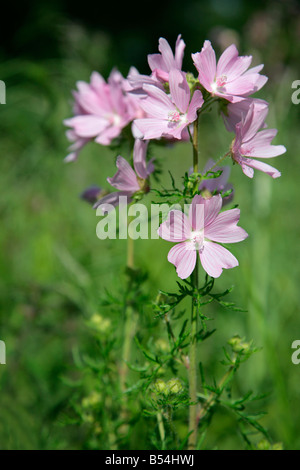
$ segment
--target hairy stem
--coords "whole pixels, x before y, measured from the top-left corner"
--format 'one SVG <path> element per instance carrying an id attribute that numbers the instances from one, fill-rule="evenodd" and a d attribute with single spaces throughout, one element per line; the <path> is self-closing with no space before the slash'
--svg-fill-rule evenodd
<path id="1" fill-rule="evenodd" d="M 122 393 L 126 390 L 126 381 L 128 368 L 127 364 L 130 359 L 131 345 L 132 338 L 135 330 L 134 313 L 133 309 L 130 305 L 126 304 L 124 310 L 125 317 L 124 334 L 124 339 L 122 353 L 122 361 L 120 369 L 120 385 Z M 134 268 L 134 241 L 128 234 L 127 245 L 127 268 L 132 269 Z M 128 286 L 128 291 L 131 287 L 129 281 Z M 128 219 L 128 226 L 130 222 L 130 219 Z"/>
<path id="2" fill-rule="evenodd" d="M 189 408 L 189 434 L 188 448 L 192 450 L 192 449 L 196 449 L 197 439 L 198 418 L 197 389 L 197 341 L 196 334 L 197 336 L 198 312 L 197 301 L 194 297 L 192 300 L 191 325 L 190 341 L 189 360 L 189 370 L 188 374 L 189 382 L 189 396 L 191 404 Z M 193 278 L 194 278 L 194 286 L 198 289 L 198 260 L 197 260 Z"/>
<path id="3" fill-rule="evenodd" d="M 189 397 L 192 404 L 189 406 L 189 432 L 188 449 L 195 449 L 197 442 L 198 415 L 197 410 L 198 410 L 197 397 L 197 340 L 196 336 L 197 332 L 197 327 L 198 311 L 197 300 L 194 296 L 192 300 L 191 323 L 189 359 L 189 370 L 188 374 L 189 384 Z M 198 138 L 199 116 L 198 117 L 194 124 L 193 143 L 193 168 L 194 174 L 198 172 L 199 151 Z M 197 257 L 195 269 L 192 277 L 192 281 L 196 290 L 198 290 L 198 254 Z"/>

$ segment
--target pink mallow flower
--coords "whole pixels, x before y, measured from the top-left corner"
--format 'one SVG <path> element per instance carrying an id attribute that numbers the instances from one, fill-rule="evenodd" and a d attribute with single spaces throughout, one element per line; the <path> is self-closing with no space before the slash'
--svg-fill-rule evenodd
<path id="1" fill-rule="evenodd" d="M 183 137 L 181 132 L 197 119 L 197 110 L 202 107 L 204 101 L 200 90 L 195 90 L 190 102 L 190 90 L 184 73 L 173 68 L 169 73 L 169 83 L 170 93 L 169 95 L 157 87 L 152 85 L 144 85 L 143 89 L 147 92 L 147 97 L 140 100 L 140 106 L 145 111 L 147 118 L 135 119 L 134 124 L 141 133 L 144 139 L 155 139 L 163 137 L 171 137 L 181 140 Z"/>
<path id="2" fill-rule="evenodd" d="M 123 157 L 119 156 L 117 158 L 116 165 L 118 169 L 117 173 L 112 177 L 107 179 L 111 186 L 117 189 L 119 191 L 110 193 L 99 200 L 94 206 L 94 209 L 101 205 L 103 212 L 109 212 L 114 207 L 118 206 L 120 201 L 120 196 L 122 196 L 124 201 L 128 204 L 132 201 L 133 195 L 139 191 L 146 192 L 150 189 L 147 181 L 149 176 L 154 170 L 154 166 L 151 159 L 147 165 L 146 160 L 146 155 L 148 142 L 138 139 L 136 139 L 133 152 L 133 160 L 134 170 L 130 165 Z"/>
<path id="3" fill-rule="evenodd" d="M 277 129 L 262 129 L 265 125 L 265 120 L 269 108 L 258 105 L 255 102 L 251 104 L 247 113 L 235 127 L 236 136 L 231 146 L 231 155 L 234 161 L 240 165 L 245 175 L 252 178 L 254 174 L 254 169 L 260 170 L 274 178 L 280 177 L 281 173 L 273 167 L 265 163 L 255 160 L 258 158 L 270 158 L 278 156 L 286 152 L 286 148 L 282 145 L 271 145 L 271 142 L 277 133 Z"/>
<path id="4" fill-rule="evenodd" d="M 233 209 L 220 213 L 222 206 L 222 199 L 221 195 L 214 196 L 209 199 L 204 199 L 199 195 L 195 195 L 190 206 L 188 216 L 181 211 L 175 210 L 170 212 L 166 221 L 162 223 L 158 230 L 159 236 L 168 241 L 178 243 L 168 252 L 168 261 L 175 265 L 177 274 L 181 279 L 185 279 L 190 276 L 196 266 L 197 254 L 199 254 L 201 263 L 204 270 L 211 276 L 216 278 L 221 275 L 223 268 L 228 269 L 238 266 L 238 260 L 227 249 L 215 242 L 224 243 L 235 243 L 244 240 L 248 235 L 243 228 L 237 226 L 240 216 L 240 209 Z"/>
<path id="5" fill-rule="evenodd" d="M 176 42 L 175 49 L 175 55 L 174 55 L 170 46 L 166 39 L 162 38 L 159 39 L 159 46 L 158 48 L 160 53 L 152 54 L 148 54 L 148 63 L 154 77 L 163 82 L 169 82 L 169 73 L 172 69 L 176 69 L 181 71 L 185 46 L 185 42 L 181 39 L 181 35 L 178 35 Z"/>
<path id="6" fill-rule="evenodd" d="M 222 53 L 217 64 L 215 53 L 210 41 L 206 40 L 201 51 L 192 55 L 195 66 L 199 73 L 198 79 L 202 86 L 213 95 L 223 98 L 231 102 L 240 101 L 240 97 L 246 97 L 261 89 L 267 80 L 267 77 L 259 74 L 263 67 L 263 64 L 252 68 L 248 70 L 252 60 L 252 56 L 239 56 L 238 51 L 235 45 L 230 46 Z"/>
<path id="7" fill-rule="evenodd" d="M 264 100 L 256 98 L 242 98 L 240 102 L 232 103 L 228 102 L 225 107 L 222 106 L 221 112 L 224 122 L 226 129 L 230 132 L 235 132 L 235 127 L 242 119 L 247 113 L 252 103 L 254 103 L 257 110 L 261 109 L 262 110 L 268 110 L 268 102 Z M 262 127 L 268 127 L 264 123 Z"/>
<path id="8" fill-rule="evenodd" d="M 164 84 L 169 81 L 169 72 L 173 69 L 181 71 L 185 45 L 184 41 L 181 38 L 181 34 L 177 38 L 175 49 L 175 56 L 173 53 L 171 48 L 166 39 L 162 38 L 159 39 L 159 49 L 160 53 L 152 54 L 148 54 L 148 63 L 152 72 L 150 76 L 146 75 L 140 74 L 135 67 L 131 67 L 128 74 L 126 87 L 128 91 L 132 92 L 132 94 L 141 97 L 148 96 L 144 90 L 144 85 L 153 85 L 164 90 Z"/>
<path id="9" fill-rule="evenodd" d="M 117 70 L 113 70 L 110 75 L 107 83 L 99 73 L 93 72 L 89 83 L 81 81 L 77 82 L 77 86 L 78 90 L 72 93 L 75 99 L 74 108 L 74 117 L 64 120 L 64 124 L 72 129 L 66 132 L 68 139 L 74 143 L 70 146 L 71 153 L 64 159 L 71 162 L 77 158 L 79 152 L 86 143 L 93 139 L 98 143 L 104 145 L 109 145 L 113 139 L 119 136 L 123 128 L 131 121 L 139 115 L 139 110 L 136 98 L 126 93 L 126 81 Z"/>

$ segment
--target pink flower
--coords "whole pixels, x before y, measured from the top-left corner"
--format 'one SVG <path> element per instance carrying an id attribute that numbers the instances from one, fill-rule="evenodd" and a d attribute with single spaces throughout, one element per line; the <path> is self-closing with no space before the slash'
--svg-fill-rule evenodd
<path id="1" fill-rule="evenodd" d="M 159 39 L 159 48 L 160 53 L 148 55 L 148 63 L 154 77 L 163 82 L 169 82 L 169 72 L 174 69 L 181 71 L 185 45 L 184 41 L 181 39 L 181 35 L 178 35 L 176 42 L 175 49 L 175 55 L 174 55 L 170 46 L 166 39 L 162 38 Z"/>
<path id="2" fill-rule="evenodd" d="M 262 110 L 267 110 L 268 106 L 268 102 L 264 100 L 255 98 L 242 98 L 241 101 L 233 103 L 228 103 L 225 110 L 221 112 L 225 125 L 226 129 L 230 132 L 235 132 L 235 127 L 242 119 L 246 115 L 249 110 L 251 104 L 254 103 L 257 110 L 261 109 Z M 264 123 L 262 127 L 267 127 Z"/>
<path id="3" fill-rule="evenodd" d="M 162 90 L 152 85 L 144 85 L 143 89 L 147 92 L 147 97 L 140 100 L 140 106 L 145 112 L 147 117 L 142 119 L 137 119 L 133 122 L 145 139 L 154 139 L 164 137 L 171 137 L 181 140 L 183 137 L 181 132 L 197 119 L 197 110 L 202 106 L 204 101 L 200 90 L 195 91 L 190 102 L 190 90 L 184 73 L 173 68 L 169 73 L 169 78 L 170 96 Z"/>
<path id="4" fill-rule="evenodd" d="M 250 105 L 249 111 L 235 127 L 236 136 L 231 147 L 231 152 L 233 160 L 241 166 L 244 174 L 251 178 L 254 176 L 254 169 L 260 170 L 274 178 L 278 178 L 281 174 L 278 170 L 267 164 L 256 160 L 256 158 L 273 158 L 286 152 L 286 148 L 282 145 L 271 145 L 271 142 L 277 133 L 277 129 L 266 129 L 260 130 L 264 125 L 268 111 L 268 107 L 262 107 L 255 102 Z"/>
<path id="5" fill-rule="evenodd" d="M 187 217 L 183 212 L 176 210 L 169 212 L 167 221 L 163 222 L 159 228 L 158 233 L 161 238 L 171 242 L 177 242 L 177 244 L 170 249 L 168 256 L 168 261 L 175 265 L 178 276 L 183 279 L 189 277 L 195 268 L 198 251 L 203 269 L 212 277 L 216 278 L 221 275 L 223 268 L 228 269 L 238 266 L 238 261 L 226 248 L 214 242 L 225 243 L 235 243 L 244 240 L 248 235 L 243 228 L 237 226 L 240 216 L 240 209 L 233 209 L 220 213 L 222 206 L 222 198 L 220 195 L 214 196 L 209 199 L 203 199 L 200 195 L 196 195 L 193 199 Z"/>
<path id="6" fill-rule="evenodd" d="M 250 65 L 252 60 L 252 56 L 239 56 L 238 51 L 235 45 L 229 46 L 222 54 L 217 64 L 215 53 L 211 45 L 210 41 L 206 40 L 200 53 L 192 54 L 194 64 L 199 73 L 198 79 L 202 86 L 214 96 L 218 96 L 232 102 L 240 101 L 240 97 L 246 97 L 259 90 L 267 82 L 267 77 L 259 74 L 264 65 L 260 65 L 247 70 Z"/>
<path id="7" fill-rule="evenodd" d="M 127 87 L 126 91 L 130 91 L 135 95 L 139 97 L 144 97 L 148 94 L 143 90 L 144 85 L 153 85 L 164 90 L 163 84 L 169 81 L 169 72 L 173 69 L 181 71 L 185 44 L 180 35 L 179 35 L 176 42 L 175 51 L 175 56 L 173 53 L 171 48 L 166 39 L 162 38 L 159 39 L 159 49 L 160 53 L 152 54 L 148 54 L 148 63 L 152 72 L 151 76 L 140 74 L 135 67 L 132 66 L 127 77 Z"/>
<path id="8" fill-rule="evenodd" d="M 148 143 L 137 138 L 134 146 L 133 157 L 134 170 L 124 158 L 120 156 L 117 157 L 116 165 L 118 169 L 117 173 L 112 177 L 106 179 L 111 185 L 119 191 L 117 192 L 111 193 L 105 196 L 97 202 L 93 207 L 96 208 L 100 205 L 102 206 L 102 210 L 107 212 L 112 209 L 111 205 L 115 207 L 119 204 L 120 195 L 126 200 L 128 205 L 132 200 L 132 196 L 139 191 L 147 192 L 149 189 L 147 183 L 148 176 L 154 171 L 154 166 L 152 162 L 146 163 L 146 155 Z"/>
<path id="9" fill-rule="evenodd" d="M 98 143 L 104 145 L 109 145 L 113 139 L 117 137 L 128 123 L 138 116 L 138 109 L 137 100 L 125 92 L 126 81 L 117 70 L 113 70 L 110 75 L 107 84 L 99 73 L 95 72 L 92 73 L 90 83 L 86 83 L 81 81 L 77 82 L 78 91 L 73 92 L 75 100 L 74 107 L 74 117 L 65 120 L 64 124 L 72 129 L 66 132 L 68 139 L 74 143 L 70 148 L 71 152 L 64 160 L 69 161 L 76 160 L 79 152 L 86 143 L 93 139 Z"/>

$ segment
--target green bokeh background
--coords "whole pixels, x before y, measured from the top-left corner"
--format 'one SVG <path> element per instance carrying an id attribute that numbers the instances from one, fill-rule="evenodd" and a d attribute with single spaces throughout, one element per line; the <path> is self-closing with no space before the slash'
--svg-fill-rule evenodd
<path id="1" fill-rule="evenodd" d="M 59 449 L 86 448 L 84 429 L 62 425 L 64 412 L 74 392 L 61 378 L 74 369 L 74 351 L 83 351 L 89 347 L 90 339 L 84 321 L 99 308 L 99 300 L 105 288 L 112 289 L 122 281 L 126 246 L 124 241 L 100 241 L 96 236 L 97 215 L 78 195 L 90 184 L 106 185 L 106 177 L 114 174 L 116 152 L 93 143 L 85 147 L 76 163 L 63 163 L 68 143 L 62 121 L 71 115 L 71 92 L 77 80 L 88 80 L 92 71 L 97 70 L 106 78 L 115 65 L 125 76 L 132 64 L 143 73 L 149 73 L 146 55 L 157 51 L 158 38 L 163 35 L 173 46 L 179 32 L 187 43 L 183 68 L 193 71 L 190 54 L 201 49 L 204 39 L 211 39 L 218 53 L 234 41 L 242 54 L 253 54 L 254 65 L 264 62 L 269 81 L 258 96 L 270 101 L 269 126 L 279 129 L 275 142 L 286 146 L 288 152 L 273 163 L 282 173 L 282 178 L 273 181 L 266 175 L 257 173 L 252 181 L 246 178 L 237 166 L 233 167 L 230 180 L 235 188 L 235 201 L 241 209 L 240 225 L 251 235 L 246 241 L 232 248 L 240 263 L 240 268 L 224 272 L 217 284 L 219 291 L 235 284 L 231 297 L 248 313 L 226 311 L 212 306 L 206 307 L 218 331 L 199 352 L 210 378 L 218 371 L 222 347 L 230 337 L 237 333 L 262 348 L 240 371 L 236 380 L 237 391 L 270 392 L 263 405 L 268 414 L 262 419 L 275 441 L 281 441 L 286 449 L 300 449 L 300 413 L 299 409 L 300 367 L 291 362 L 292 342 L 300 338 L 299 285 L 300 280 L 299 161 L 300 146 L 299 125 L 300 105 L 291 104 L 292 82 L 300 79 L 299 56 L 300 27 L 299 4 L 295 1 L 179 1 L 142 4 L 96 6 L 91 2 L 80 3 L 67 1 L 45 1 L 41 4 L 34 0 L 21 3 L 16 11 L 9 12 L 3 29 L 0 50 L 0 79 L 6 83 L 6 105 L 0 105 L 0 205 L 1 219 L 0 242 L 0 338 L 6 342 L 8 364 L 0 366 L 0 449 Z M 147 286 L 155 299 L 158 288 L 175 291 L 177 276 L 166 258 L 170 245 L 162 240 L 141 240 L 136 243 L 136 263 L 149 271 Z M 214 112 L 203 119 L 200 135 L 202 166 L 207 159 L 221 156 L 231 141 L 218 115 Z M 171 148 L 153 147 L 153 154 L 164 166 L 162 181 L 169 185 L 168 168 L 178 182 L 191 163 L 191 149 L 186 143 Z M 239 449 L 243 444 L 234 434 L 230 418 L 226 414 L 213 421 L 207 446 Z M 159 321 L 151 318 L 152 328 L 147 334 L 156 338 L 166 335 Z M 111 317 L 112 328 L 121 327 L 118 318 Z M 146 445 L 136 438 L 133 449 Z M 110 316 L 106 310 L 99 313 Z M 142 329 L 147 321 L 141 320 Z"/>

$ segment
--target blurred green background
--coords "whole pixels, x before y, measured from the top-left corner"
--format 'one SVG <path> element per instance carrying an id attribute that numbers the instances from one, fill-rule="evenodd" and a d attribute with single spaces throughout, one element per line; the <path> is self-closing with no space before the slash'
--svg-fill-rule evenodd
<path id="1" fill-rule="evenodd" d="M 231 297 L 248 313 L 232 312 L 208 305 L 206 313 L 213 317 L 217 332 L 199 352 L 211 379 L 218 370 L 222 347 L 230 337 L 237 333 L 262 348 L 240 371 L 236 380 L 236 390 L 271 393 L 263 405 L 268 414 L 262 419 L 274 440 L 282 442 L 286 449 L 300 449 L 300 367 L 291 363 L 292 341 L 300 339 L 299 284 L 300 280 L 299 161 L 300 146 L 299 117 L 300 105 L 291 104 L 292 81 L 300 79 L 299 56 L 300 26 L 299 3 L 295 1 L 259 1 L 233 0 L 152 2 L 148 4 L 123 3 L 107 5 L 92 2 L 50 1 L 39 2 L 32 0 L 10 7 L 1 33 L 0 56 L 0 79 L 6 83 L 6 105 L 0 105 L 0 182 L 1 240 L 0 263 L 0 338 L 6 342 L 8 364 L 0 366 L 0 449 L 60 449 L 87 448 L 88 425 L 74 426 L 64 423 L 69 403 L 77 394 L 63 379 L 74 371 L 74 356 L 91 349 L 91 338 L 85 322 L 95 311 L 110 318 L 112 331 L 121 327 L 118 316 L 100 306 L 100 299 L 106 289 L 114 291 L 124 277 L 120 267 L 126 262 L 125 241 L 99 241 L 95 233 L 97 221 L 95 212 L 78 196 L 90 184 L 106 185 L 106 177 L 114 174 L 116 152 L 93 143 L 85 147 L 76 163 L 64 164 L 68 145 L 62 120 L 71 116 L 71 91 L 78 79 L 88 81 L 92 71 L 97 70 L 106 78 L 115 65 L 126 76 L 131 65 L 148 75 L 147 54 L 156 52 L 159 37 L 163 36 L 173 45 L 180 32 L 186 43 L 184 70 L 194 71 L 190 54 L 201 50 L 204 39 L 211 39 L 218 53 L 234 41 L 241 54 L 252 54 L 254 65 L 264 63 L 269 80 L 258 96 L 270 101 L 269 126 L 279 130 L 275 143 L 286 145 L 287 153 L 273 161 L 283 176 L 275 181 L 257 172 L 253 181 L 246 178 L 237 166 L 233 167 L 230 180 L 235 186 L 235 201 L 241 209 L 241 225 L 250 235 L 247 241 L 231 249 L 240 261 L 240 268 L 224 272 L 217 284 L 218 291 L 236 285 Z M 170 244 L 161 240 L 141 240 L 136 243 L 136 263 L 150 272 L 146 285 L 154 299 L 159 288 L 174 292 L 177 278 L 173 268 L 166 259 Z M 204 118 L 200 135 L 203 161 L 223 155 L 231 137 L 214 111 Z M 153 155 L 162 163 L 164 170 L 162 181 L 169 185 L 167 169 L 171 170 L 177 182 L 192 162 L 190 145 L 180 144 L 172 148 L 153 147 Z M 207 446 L 239 449 L 243 444 L 234 434 L 229 416 L 225 415 L 213 423 Z M 144 335 L 156 339 L 166 335 L 159 320 L 149 316 L 140 320 L 141 330 L 151 321 L 152 326 Z M 132 446 L 137 449 L 146 444 L 137 437 Z"/>

